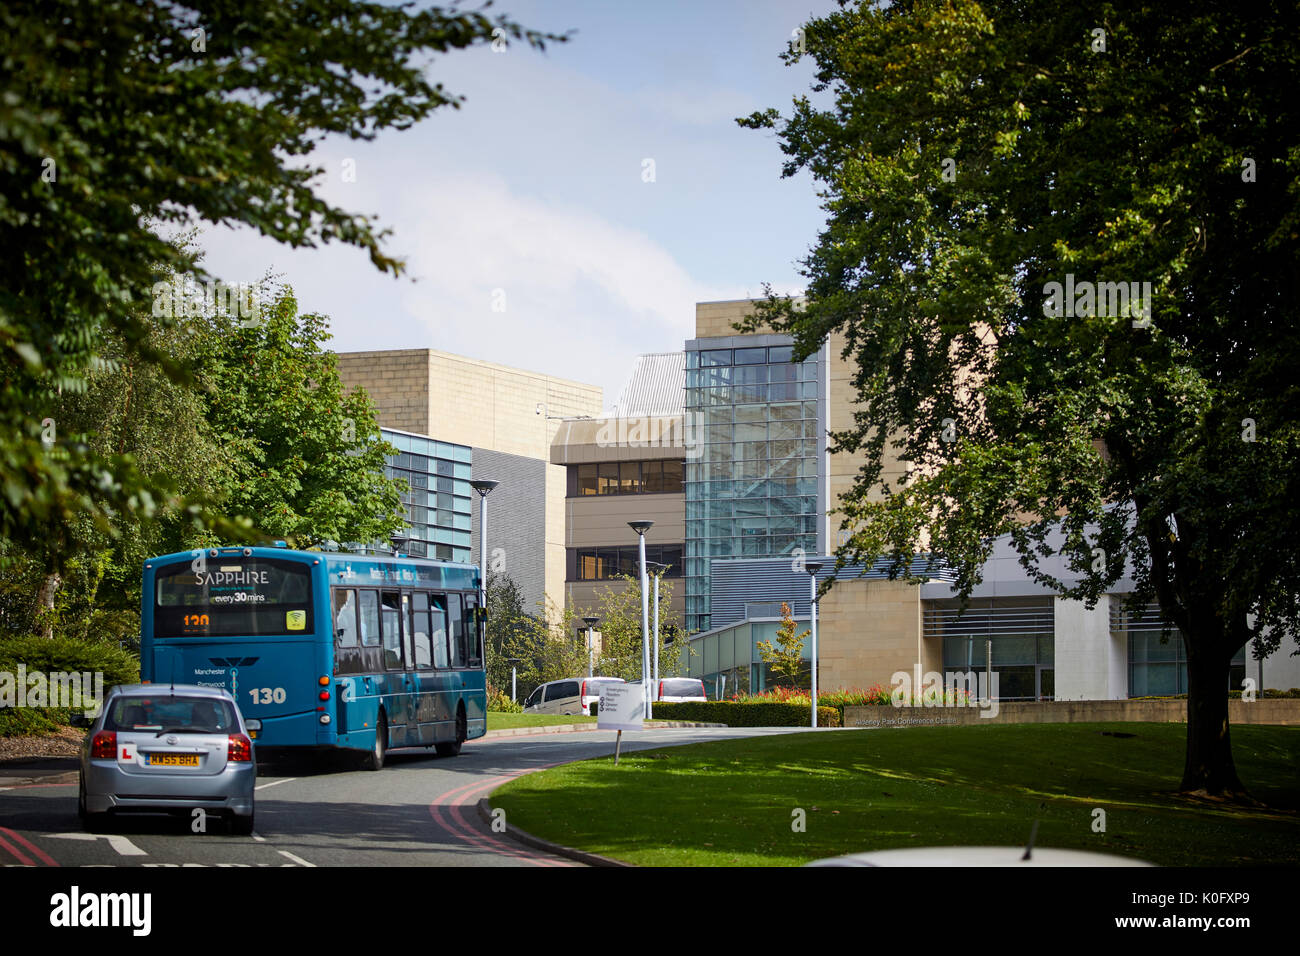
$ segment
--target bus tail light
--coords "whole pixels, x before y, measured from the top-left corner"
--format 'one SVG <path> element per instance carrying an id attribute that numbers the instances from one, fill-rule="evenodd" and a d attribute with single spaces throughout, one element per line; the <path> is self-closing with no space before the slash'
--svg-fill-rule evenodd
<path id="1" fill-rule="evenodd" d="M 318 684 L 323 687 L 328 685 L 330 682 L 330 676 L 321 676 L 318 680 Z"/>
<path id="2" fill-rule="evenodd" d="M 228 762 L 250 762 L 252 758 L 252 743 L 246 735 L 241 733 L 228 736 L 228 751 L 227 758 Z"/>
<path id="3" fill-rule="evenodd" d="M 319 694 L 319 699 L 322 701 L 327 701 L 330 699 L 330 695 L 329 691 L 323 690 Z"/>
<path id="4" fill-rule="evenodd" d="M 116 757 L 116 731 L 99 731 L 92 739 L 91 758 L 105 758 L 112 759 Z"/>

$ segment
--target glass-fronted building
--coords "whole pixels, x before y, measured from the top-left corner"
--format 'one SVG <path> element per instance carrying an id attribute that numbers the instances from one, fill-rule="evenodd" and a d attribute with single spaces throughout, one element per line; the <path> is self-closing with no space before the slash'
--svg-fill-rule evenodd
<path id="1" fill-rule="evenodd" d="M 821 353 L 795 364 L 789 338 L 770 334 L 696 339 L 686 344 L 685 414 L 694 431 L 698 453 L 686 458 L 684 483 L 686 516 L 685 550 L 686 626 L 688 633 L 710 629 L 710 562 L 715 558 L 791 556 L 798 548 L 811 555 L 819 550 L 818 533 L 825 511 L 818 464 L 825 452 L 825 409 Z"/>
<path id="2" fill-rule="evenodd" d="M 472 449 L 467 446 L 438 441 L 425 436 L 388 429 L 381 429 L 381 437 L 399 450 L 397 455 L 386 458 L 386 474 L 404 483 L 402 498 L 407 524 L 404 534 L 409 539 L 401 550 L 412 555 L 447 560 L 470 562 L 476 560 L 471 547 L 472 521 L 472 490 L 470 486 L 472 459 Z"/>

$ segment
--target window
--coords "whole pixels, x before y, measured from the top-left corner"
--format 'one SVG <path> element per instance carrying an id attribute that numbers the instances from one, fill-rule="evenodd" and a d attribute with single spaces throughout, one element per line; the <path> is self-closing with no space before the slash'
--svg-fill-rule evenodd
<path id="1" fill-rule="evenodd" d="M 379 646 L 380 640 L 378 592 L 371 590 L 360 590 L 358 594 L 360 617 L 359 633 L 362 646 Z"/>
<path id="2" fill-rule="evenodd" d="M 403 665 L 401 644 L 402 638 L 400 594 L 394 591 L 383 591 L 382 597 L 383 655 L 385 668 L 391 670 L 401 670 Z"/>
<path id="3" fill-rule="evenodd" d="M 333 594 L 336 644 L 341 647 L 354 647 L 358 646 L 356 593 L 354 589 L 336 589 Z"/>
<path id="4" fill-rule="evenodd" d="M 449 666 L 447 600 L 445 595 L 430 595 L 430 630 L 433 653 L 433 664 L 435 668 L 445 668 Z"/>
<path id="5" fill-rule="evenodd" d="M 418 669 L 427 669 L 432 667 L 432 645 L 429 626 L 429 595 L 425 592 L 416 592 L 411 595 L 410 627 L 411 641 L 413 653 L 413 666 Z"/>
<path id="6" fill-rule="evenodd" d="M 679 459 L 655 459 L 651 460 L 624 462 L 609 462 L 569 466 L 567 494 L 571 497 L 583 497 L 600 495 L 683 493 L 683 461 Z M 731 425 L 722 426 L 730 438 Z"/>
<path id="7" fill-rule="evenodd" d="M 461 594 L 448 594 L 445 598 L 447 605 L 447 631 L 451 654 L 450 666 L 454 668 L 462 668 L 466 666 L 466 658 L 462 631 L 464 618 Z"/>

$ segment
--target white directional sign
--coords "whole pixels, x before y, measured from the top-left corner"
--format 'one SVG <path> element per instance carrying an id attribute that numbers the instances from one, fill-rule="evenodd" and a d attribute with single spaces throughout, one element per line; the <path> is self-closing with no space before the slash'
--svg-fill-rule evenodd
<path id="1" fill-rule="evenodd" d="M 643 730 L 644 704 L 640 685 L 618 684 L 606 682 L 600 685 L 600 703 L 598 713 L 598 730 Z"/>

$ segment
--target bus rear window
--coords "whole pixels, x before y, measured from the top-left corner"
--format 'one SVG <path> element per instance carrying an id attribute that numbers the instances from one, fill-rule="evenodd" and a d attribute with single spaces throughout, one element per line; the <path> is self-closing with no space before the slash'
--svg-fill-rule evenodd
<path id="1" fill-rule="evenodd" d="M 156 580 L 155 637 L 310 634 L 314 631 L 310 568 L 299 563 L 275 559 L 212 558 L 199 565 L 188 562 L 159 569 Z"/>

